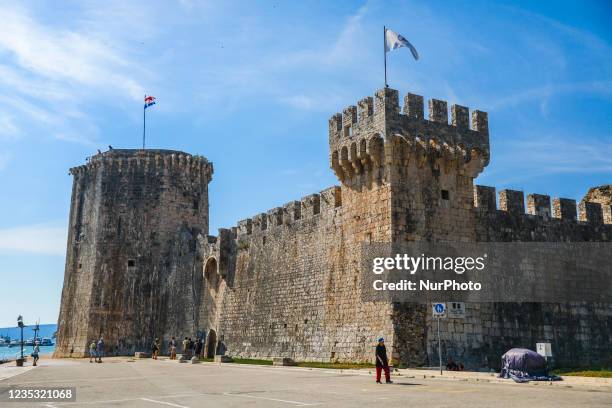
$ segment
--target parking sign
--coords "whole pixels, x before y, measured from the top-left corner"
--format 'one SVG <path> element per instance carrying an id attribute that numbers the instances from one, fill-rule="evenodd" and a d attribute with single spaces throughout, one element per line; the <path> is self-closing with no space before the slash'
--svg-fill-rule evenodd
<path id="1" fill-rule="evenodd" d="M 443 303 L 437 302 L 439 303 L 433 303 L 432 306 L 432 316 L 442 318 L 446 317 L 446 304 L 442 302 Z"/>

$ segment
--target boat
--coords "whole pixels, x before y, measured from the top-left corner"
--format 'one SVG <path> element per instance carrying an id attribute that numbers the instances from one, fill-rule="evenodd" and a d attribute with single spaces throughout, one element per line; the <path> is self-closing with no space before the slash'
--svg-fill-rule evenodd
<path id="1" fill-rule="evenodd" d="M 51 338 L 42 338 L 40 345 L 43 346 L 53 346 L 54 344 Z"/>
<path id="2" fill-rule="evenodd" d="M 0 337 L 0 347 L 5 347 L 9 345 L 10 341 L 11 340 L 7 341 L 4 338 Z"/>
<path id="3" fill-rule="evenodd" d="M 20 342 L 16 340 L 11 340 L 9 344 L 9 347 L 16 347 L 20 345 Z"/>
<path id="4" fill-rule="evenodd" d="M 27 339 L 25 342 L 25 346 L 33 346 L 35 341 L 34 339 Z"/>

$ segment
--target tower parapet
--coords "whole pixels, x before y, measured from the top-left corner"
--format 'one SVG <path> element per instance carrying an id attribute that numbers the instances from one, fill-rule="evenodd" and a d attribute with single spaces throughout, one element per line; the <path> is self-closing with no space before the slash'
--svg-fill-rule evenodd
<path id="1" fill-rule="evenodd" d="M 341 182 L 349 184 L 358 177 L 372 175 L 376 178 L 384 176 L 386 167 L 394 163 L 405 167 L 411 159 L 423 161 L 429 159 L 451 162 L 458 172 L 473 177 L 479 174 L 489 162 L 489 137 L 487 113 L 478 110 L 472 111 L 470 127 L 469 108 L 458 105 L 451 105 L 451 119 L 449 125 L 447 102 L 431 98 L 428 103 L 428 119 L 424 118 L 424 105 L 422 96 L 410 93 L 405 96 L 403 109 L 400 113 L 399 96 L 396 90 L 388 88 L 377 91 L 374 98 L 367 97 L 331 117 L 329 123 L 330 166 Z"/>

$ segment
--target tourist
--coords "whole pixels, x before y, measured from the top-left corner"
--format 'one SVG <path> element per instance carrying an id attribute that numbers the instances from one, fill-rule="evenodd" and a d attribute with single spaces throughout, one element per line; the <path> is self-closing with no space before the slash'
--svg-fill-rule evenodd
<path id="1" fill-rule="evenodd" d="M 201 339 L 197 338 L 196 337 L 195 347 L 195 351 L 194 349 L 195 356 L 197 356 L 199 358 L 202 351 L 202 344 Z"/>
<path id="2" fill-rule="evenodd" d="M 37 366 L 37 362 L 39 358 L 40 347 L 39 346 L 39 341 L 37 340 L 36 339 L 32 354 L 31 355 L 33 358 L 33 366 Z"/>
<path id="3" fill-rule="evenodd" d="M 188 343 L 189 355 L 192 356 L 193 354 L 194 347 L 194 343 L 192 339 L 193 338 L 189 338 Z"/>
<path id="4" fill-rule="evenodd" d="M 170 341 L 169 343 L 170 359 L 172 360 L 176 359 L 176 341 L 174 336 L 173 336 Z"/>
<path id="5" fill-rule="evenodd" d="M 378 344 L 376 347 L 376 382 L 381 384 L 381 372 L 383 369 L 385 373 L 386 383 L 392 383 L 390 376 L 390 372 L 386 350 L 384 343 L 384 338 L 378 338 Z"/>
<path id="6" fill-rule="evenodd" d="M 451 356 L 449 356 L 447 361 L 446 368 L 449 371 L 459 371 L 459 366 L 456 364 Z"/>
<path id="7" fill-rule="evenodd" d="M 152 359 L 158 360 L 157 359 L 157 358 L 159 350 L 159 340 L 160 339 L 156 338 L 153 343 L 152 346 Z"/>
<path id="8" fill-rule="evenodd" d="M 104 343 L 103 336 L 101 336 L 97 344 L 96 353 L 97 351 L 97 363 L 102 363 L 102 358 L 104 351 Z"/>
<path id="9" fill-rule="evenodd" d="M 189 341 L 187 337 L 185 337 L 182 343 L 183 349 L 183 354 L 184 356 L 188 356 L 189 350 Z"/>
<path id="10" fill-rule="evenodd" d="M 89 347 L 89 354 L 90 358 L 89 362 L 92 363 L 92 359 L 96 360 L 96 343 L 95 339 L 93 339 L 90 344 Z"/>

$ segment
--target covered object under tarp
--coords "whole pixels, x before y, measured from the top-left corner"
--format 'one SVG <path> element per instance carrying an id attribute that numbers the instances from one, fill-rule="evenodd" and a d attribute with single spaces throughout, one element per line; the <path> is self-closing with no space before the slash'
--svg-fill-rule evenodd
<path id="1" fill-rule="evenodd" d="M 509 350 L 502 356 L 502 360 L 500 377 L 505 378 L 511 378 L 517 382 L 538 381 L 551 381 L 560 380 L 561 378 L 555 375 L 549 376 L 545 358 L 536 352 L 528 349 L 518 348 L 514 348 Z"/>

